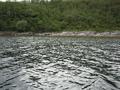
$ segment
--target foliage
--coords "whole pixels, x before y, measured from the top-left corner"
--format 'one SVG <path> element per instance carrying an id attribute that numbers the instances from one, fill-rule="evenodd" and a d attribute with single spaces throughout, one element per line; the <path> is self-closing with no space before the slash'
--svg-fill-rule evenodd
<path id="1" fill-rule="evenodd" d="M 53 0 L 49 1 L 39 0 L 33 0 L 28 2 L 25 0 L 23 1 L 25 2 L 0 2 L 0 31 L 18 31 L 22 32 L 25 31 L 44 32 L 55 32 L 66 30 L 71 30 L 73 31 L 78 30 L 76 31 L 85 30 L 97 30 L 95 31 L 104 30 L 120 30 L 120 1 L 118 0 L 62 0 Z"/>

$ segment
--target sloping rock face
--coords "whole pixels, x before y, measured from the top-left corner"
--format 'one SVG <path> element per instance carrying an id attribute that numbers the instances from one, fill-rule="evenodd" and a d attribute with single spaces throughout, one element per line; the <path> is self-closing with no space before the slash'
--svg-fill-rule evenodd
<path id="1" fill-rule="evenodd" d="M 83 90 L 120 90 L 120 86 L 117 85 L 120 84 L 120 82 L 117 82 L 111 78 L 107 77 L 102 75 L 103 76 L 99 76 L 96 78 L 97 79 L 92 82 L 83 86 L 82 89 Z"/>
<path id="2" fill-rule="evenodd" d="M 120 90 L 120 39 L 113 38 L 113 39 L 109 38 L 103 39 L 105 38 L 99 38 L 69 37 L 0 37 L 0 90 Z"/>

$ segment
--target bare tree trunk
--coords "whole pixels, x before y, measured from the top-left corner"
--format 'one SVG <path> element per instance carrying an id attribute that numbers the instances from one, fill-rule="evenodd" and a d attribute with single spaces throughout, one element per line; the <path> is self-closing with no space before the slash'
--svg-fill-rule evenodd
<path id="1" fill-rule="evenodd" d="M 14 2 L 17 2 L 17 0 L 14 0 Z"/>
<path id="2" fill-rule="evenodd" d="M 11 2 L 11 0 L 6 0 L 7 2 Z"/>

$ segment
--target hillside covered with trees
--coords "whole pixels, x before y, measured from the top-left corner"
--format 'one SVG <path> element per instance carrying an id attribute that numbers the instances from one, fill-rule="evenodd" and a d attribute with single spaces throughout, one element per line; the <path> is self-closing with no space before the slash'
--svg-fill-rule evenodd
<path id="1" fill-rule="evenodd" d="M 20 2 L 10 2 L 10 0 L 6 1 L 8 2 L 0 2 L 0 31 L 11 31 L 26 32 L 30 31 L 35 32 L 50 32 L 69 31 L 81 31 L 85 30 L 85 31 L 89 30 L 102 31 L 107 31 L 120 30 L 120 0 L 63 0 L 65 1 L 59 0 L 53 0 L 49 1 L 39 0 L 26 1 Z"/>

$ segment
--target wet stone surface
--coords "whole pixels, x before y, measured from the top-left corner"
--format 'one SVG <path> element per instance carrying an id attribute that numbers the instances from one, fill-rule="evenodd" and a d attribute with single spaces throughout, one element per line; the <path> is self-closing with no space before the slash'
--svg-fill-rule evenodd
<path id="1" fill-rule="evenodd" d="M 120 90 L 120 39 L 107 39 L 83 38 L 61 37 L 0 37 L 0 90 Z"/>

